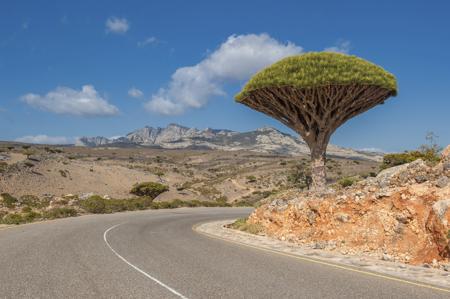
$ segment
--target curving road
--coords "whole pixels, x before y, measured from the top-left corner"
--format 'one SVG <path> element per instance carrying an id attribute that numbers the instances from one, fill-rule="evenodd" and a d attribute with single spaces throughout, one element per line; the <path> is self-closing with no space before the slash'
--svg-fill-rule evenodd
<path id="1" fill-rule="evenodd" d="M 240 217 L 248 214 L 252 210 L 244 208 L 182 208 L 184 209 L 131 212 L 108 215 L 91 215 L 27 225 L 0 230 L 0 298 L 409 298 L 449 298 L 449 294 L 434 290 L 364 275 L 245 247 L 199 235 L 191 229 L 194 224 L 205 221 Z"/>

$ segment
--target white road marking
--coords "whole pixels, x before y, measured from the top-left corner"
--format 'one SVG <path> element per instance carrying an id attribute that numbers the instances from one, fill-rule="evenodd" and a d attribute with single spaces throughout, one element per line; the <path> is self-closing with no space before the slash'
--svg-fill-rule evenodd
<path id="1" fill-rule="evenodd" d="M 120 223 L 122 224 L 117 224 L 109 228 L 104 232 L 103 237 L 104 240 L 106 244 L 113 253 L 124 262 L 137 271 L 153 281 L 161 286 L 165 288 L 175 295 L 183 299 L 188 299 L 188 298 L 175 290 L 162 282 L 144 271 L 132 264 L 123 257 L 113 249 L 109 242 L 108 243 L 107 236 L 108 232 L 121 225 L 125 223 Z"/>

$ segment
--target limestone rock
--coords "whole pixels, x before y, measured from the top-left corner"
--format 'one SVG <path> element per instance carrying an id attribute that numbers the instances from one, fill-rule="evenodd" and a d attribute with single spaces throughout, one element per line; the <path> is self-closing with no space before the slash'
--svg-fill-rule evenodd
<path id="1" fill-rule="evenodd" d="M 450 206 L 450 199 L 444 199 L 438 201 L 433 204 L 433 210 L 438 216 L 441 220 L 442 220 L 447 210 Z"/>
<path id="2" fill-rule="evenodd" d="M 441 177 L 436 181 L 435 185 L 440 188 L 444 188 L 445 187 L 449 184 L 450 180 L 447 176 L 443 176 Z"/>

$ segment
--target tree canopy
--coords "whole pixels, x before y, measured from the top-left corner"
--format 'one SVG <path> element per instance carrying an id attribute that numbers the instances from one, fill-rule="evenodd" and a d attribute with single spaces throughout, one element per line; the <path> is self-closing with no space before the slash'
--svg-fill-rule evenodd
<path id="1" fill-rule="evenodd" d="M 363 85 L 377 86 L 391 91 L 392 96 L 397 95 L 397 85 L 395 76 L 374 64 L 358 57 L 344 54 L 327 52 L 313 52 L 289 57 L 283 59 L 264 69 L 253 76 L 247 83 L 241 92 L 236 95 L 236 100 L 241 101 L 253 91 L 261 88 L 289 86 L 301 89 L 332 85 L 348 85 L 352 84 Z"/>

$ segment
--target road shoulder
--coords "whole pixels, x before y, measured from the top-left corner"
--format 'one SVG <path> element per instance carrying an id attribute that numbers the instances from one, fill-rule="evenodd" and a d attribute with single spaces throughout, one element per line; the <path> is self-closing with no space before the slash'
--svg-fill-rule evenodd
<path id="1" fill-rule="evenodd" d="M 309 262 L 316 263 L 340 269 L 354 272 L 364 275 L 368 275 L 399 282 L 414 285 L 418 287 L 429 288 L 450 293 L 450 272 L 435 269 L 384 261 L 366 257 L 344 255 L 333 252 L 317 249 L 304 248 L 298 245 L 270 238 L 266 236 L 255 235 L 225 227 L 228 224 L 232 223 L 232 220 L 218 221 L 203 223 L 194 226 L 193 230 L 206 236 L 227 241 L 244 246 L 262 250 L 298 259 Z"/>

